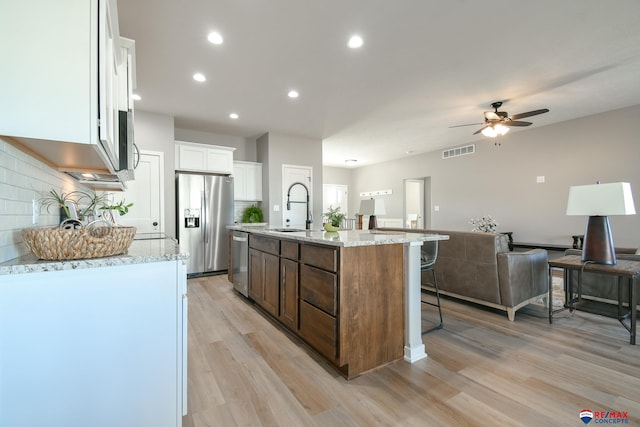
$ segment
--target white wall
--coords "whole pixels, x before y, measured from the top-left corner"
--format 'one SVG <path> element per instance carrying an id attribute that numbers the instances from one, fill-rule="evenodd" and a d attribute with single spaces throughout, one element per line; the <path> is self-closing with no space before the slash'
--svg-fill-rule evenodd
<path id="1" fill-rule="evenodd" d="M 234 160 L 249 161 L 257 162 L 256 148 L 256 138 L 248 138 L 205 132 L 176 128 L 175 131 L 175 139 L 179 141 L 183 141 L 222 146 L 235 148 L 234 155 Z"/>
<path id="2" fill-rule="evenodd" d="M 283 201 L 282 176 L 282 164 L 305 166 L 313 167 L 312 204 L 312 210 L 313 220 L 312 229 L 319 229 L 322 224 L 323 171 L 322 162 L 322 144 L 320 140 L 271 132 L 258 138 L 258 162 L 263 162 L 263 197 L 262 208 L 265 214 L 265 220 L 274 225 L 282 225 L 282 213 L 273 211 L 273 205 L 279 205 L 281 210 L 285 205 Z"/>
<path id="3" fill-rule="evenodd" d="M 23 255 L 29 252 L 24 244 L 20 233 L 21 229 L 37 226 L 54 225 L 59 224 L 59 212 L 53 212 L 41 211 L 38 220 L 38 224 L 32 224 L 32 201 L 41 198 L 41 193 L 45 193 L 52 189 L 66 193 L 76 190 L 88 190 L 66 175 L 57 171 L 46 164 L 21 151 L 10 144 L 7 139 L 0 138 L 0 263 Z"/>
<path id="4" fill-rule="evenodd" d="M 512 231 L 516 242 L 553 243 L 571 245 L 571 235 L 583 234 L 587 218 L 565 216 L 569 186 L 605 182 L 627 181 L 631 183 L 636 202 L 636 208 L 640 208 L 640 142 L 640 105 L 619 110 L 548 126 L 512 132 L 501 139 L 501 146 L 496 146 L 493 139 L 476 139 L 476 154 L 443 160 L 439 151 L 355 169 L 353 173 L 350 206 L 359 204 L 359 192 L 380 189 L 393 189 L 393 195 L 385 196 L 387 217 L 402 217 L 403 179 L 410 178 L 431 177 L 431 201 L 433 207 L 439 206 L 439 211 L 431 210 L 432 229 L 470 230 L 469 219 L 491 214 L 499 224 L 498 231 Z M 627 247 L 640 247 L 640 215 L 610 218 L 616 246 Z M 536 183 L 536 176 L 545 176 L 545 183 Z"/>

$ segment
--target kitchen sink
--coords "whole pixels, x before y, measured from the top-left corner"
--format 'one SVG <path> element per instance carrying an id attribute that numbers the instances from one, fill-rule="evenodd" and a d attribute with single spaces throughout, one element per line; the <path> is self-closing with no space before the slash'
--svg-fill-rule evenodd
<path id="1" fill-rule="evenodd" d="M 312 231 L 310 230 L 301 229 L 289 228 L 274 228 L 276 229 L 272 229 L 269 231 L 284 232 L 299 232 Z"/>

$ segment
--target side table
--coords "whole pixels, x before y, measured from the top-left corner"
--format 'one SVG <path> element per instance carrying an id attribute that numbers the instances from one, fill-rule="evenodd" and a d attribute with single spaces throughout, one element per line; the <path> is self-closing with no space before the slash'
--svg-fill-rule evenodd
<path id="1" fill-rule="evenodd" d="M 549 261 L 549 323 L 553 323 L 553 314 L 564 309 L 575 310 L 575 303 L 580 301 L 582 277 L 582 272 L 595 272 L 617 276 L 618 280 L 618 320 L 630 332 L 630 345 L 636 345 L 637 294 L 636 289 L 640 275 L 640 261 L 621 260 L 615 265 L 605 265 L 586 262 L 582 262 L 581 257 L 577 255 L 569 255 Z M 553 310 L 552 273 L 552 268 L 561 268 L 564 272 L 564 284 L 567 294 L 565 301 L 564 308 L 559 310 Z M 625 278 L 629 288 L 629 309 L 628 313 L 623 313 L 622 288 Z M 571 278 L 574 273 L 578 274 L 578 283 L 577 296 L 574 297 L 574 292 Z"/>

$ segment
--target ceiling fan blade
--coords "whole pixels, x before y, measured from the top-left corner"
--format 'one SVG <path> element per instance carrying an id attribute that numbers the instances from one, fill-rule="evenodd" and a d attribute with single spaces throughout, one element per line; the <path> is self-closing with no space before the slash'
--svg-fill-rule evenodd
<path id="1" fill-rule="evenodd" d="M 485 125 L 472 134 L 473 135 L 479 134 L 480 133 L 486 128 L 490 126 L 490 124 L 487 124 Z"/>
<path id="2" fill-rule="evenodd" d="M 531 122 L 519 121 L 506 121 L 500 124 L 507 126 L 522 127 L 531 125 L 532 124 Z"/>
<path id="3" fill-rule="evenodd" d="M 457 125 L 449 126 L 449 128 L 454 128 L 468 126 L 475 126 L 482 125 L 485 123 L 470 123 L 472 124 L 467 124 Z"/>
<path id="4" fill-rule="evenodd" d="M 544 109 L 535 110 L 523 113 L 517 114 L 510 116 L 510 119 L 514 120 L 518 120 L 519 119 L 533 116 L 549 112 L 549 109 L 546 108 Z"/>
<path id="5" fill-rule="evenodd" d="M 500 116 L 494 112 L 488 111 L 490 112 L 484 112 L 484 115 L 487 120 L 500 120 Z"/>

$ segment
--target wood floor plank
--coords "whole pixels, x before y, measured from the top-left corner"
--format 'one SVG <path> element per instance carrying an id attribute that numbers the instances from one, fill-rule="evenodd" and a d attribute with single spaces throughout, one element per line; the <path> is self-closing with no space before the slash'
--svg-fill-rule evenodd
<path id="1" fill-rule="evenodd" d="M 296 337 L 288 333 L 233 290 L 225 275 L 189 279 L 189 365 L 188 369 L 189 413 L 183 419 L 185 427 L 218 426 L 427 426 L 555 426 L 580 425 L 579 412 L 586 407 L 594 411 L 628 411 L 630 425 L 640 425 L 640 346 L 628 345 L 628 333 L 616 320 L 582 312 L 562 313 L 550 326 L 543 306 L 528 306 L 519 311 L 514 322 L 510 322 L 503 312 L 447 298 L 443 299 L 444 329 L 423 335 L 428 357 L 413 364 L 397 361 L 346 382 L 333 367 Z M 437 315 L 432 306 L 424 305 L 423 328 L 431 327 Z"/>

